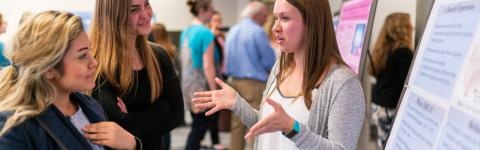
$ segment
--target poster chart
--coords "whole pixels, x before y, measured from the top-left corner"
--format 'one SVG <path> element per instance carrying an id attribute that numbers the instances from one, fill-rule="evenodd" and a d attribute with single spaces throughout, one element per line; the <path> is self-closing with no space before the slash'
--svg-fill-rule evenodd
<path id="1" fill-rule="evenodd" d="M 412 150 L 417 149 L 428 150 L 432 149 L 445 150 L 459 149 L 466 150 L 480 150 L 480 16 L 480 0 L 436 0 L 431 12 L 429 19 L 410 71 L 395 121 L 386 146 L 386 150 Z"/>
<path id="2" fill-rule="evenodd" d="M 376 1 L 370 0 L 353 0 L 343 3 L 338 21 L 338 25 L 336 27 L 336 37 L 341 55 L 343 60 L 347 63 L 348 66 L 358 74 L 361 68 L 360 69 L 362 55 L 365 50 L 363 50 L 364 45 L 369 38 L 367 38 L 368 28 L 372 23 L 369 24 L 369 17 L 372 11 L 374 10 L 372 6 Z"/>

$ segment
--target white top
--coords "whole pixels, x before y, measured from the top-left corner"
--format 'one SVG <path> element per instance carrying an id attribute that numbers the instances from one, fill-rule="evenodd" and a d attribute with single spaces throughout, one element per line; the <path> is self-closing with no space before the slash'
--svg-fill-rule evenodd
<path id="1" fill-rule="evenodd" d="M 69 119 L 72 123 L 78 130 L 83 136 L 84 132 L 81 129 L 87 125 L 91 123 L 90 122 L 83 111 L 79 105 L 76 113 L 69 117 L 68 117 Z M 103 146 L 92 143 L 91 140 L 86 139 L 87 141 L 91 146 L 93 150 L 104 150 L 104 148 Z"/>
<path id="2" fill-rule="evenodd" d="M 286 97 L 275 87 L 274 91 L 270 97 L 272 100 L 280 104 L 288 115 L 293 118 L 297 121 L 303 124 L 308 124 L 308 120 L 310 113 L 306 106 L 304 102 L 304 98 L 303 96 L 295 98 L 293 97 Z M 289 139 L 282 134 L 281 131 L 270 133 L 266 133 L 258 136 L 258 142 L 257 149 L 262 150 L 266 150 L 270 149 L 275 150 L 298 150 L 298 149 L 294 142 Z M 269 104 L 265 102 L 261 106 L 262 108 L 260 120 L 264 118 L 270 114 L 274 111 L 273 107 Z"/>

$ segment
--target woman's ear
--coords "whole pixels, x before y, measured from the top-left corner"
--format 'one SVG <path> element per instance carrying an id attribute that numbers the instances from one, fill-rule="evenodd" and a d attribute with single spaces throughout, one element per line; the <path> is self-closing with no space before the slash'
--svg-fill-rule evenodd
<path id="1" fill-rule="evenodd" d="M 44 73 L 44 77 L 50 80 L 54 79 L 55 75 L 54 70 L 53 69 L 49 69 Z"/>

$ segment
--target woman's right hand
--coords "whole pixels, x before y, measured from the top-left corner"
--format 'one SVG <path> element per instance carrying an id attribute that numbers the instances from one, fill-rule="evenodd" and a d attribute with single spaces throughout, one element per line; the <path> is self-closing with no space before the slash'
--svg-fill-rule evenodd
<path id="1" fill-rule="evenodd" d="M 207 116 L 213 114 L 218 111 L 224 109 L 232 109 L 234 103 L 238 94 L 233 88 L 229 86 L 218 78 L 215 78 L 215 82 L 221 86 L 220 90 L 207 91 L 203 92 L 195 92 L 193 95 L 197 97 L 192 99 L 192 100 L 195 105 L 193 106 L 199 109 L 211 109 L 204 114 Z"/>

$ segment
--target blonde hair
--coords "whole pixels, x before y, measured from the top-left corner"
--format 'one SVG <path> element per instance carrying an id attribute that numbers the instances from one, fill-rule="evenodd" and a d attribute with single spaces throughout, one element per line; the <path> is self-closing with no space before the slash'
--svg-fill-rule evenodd
<path id="1" fill-rule="evenodd" d="M 40 114 L 55 100 L 57 92 L 56 88 L 53 82 L 44 77 L 44 73 L 50 69 L 59 67 L 69 45 L 70 41 L 77 37 L 83 30 L 82 22 L 80 18 L 69 13 L 53 11 L 47 11 L 37 15 L 21 25 L 14 39 L 12 52 L 9 56 L 14 64 L 1 71 L 0 77 L 0 112 L 12 112 L 12 116 L 7 119 L 5 126 L 1 129 L 0 136 L 27 119 Z"/>
<path id="2" fill-rule="evenodd" d="M 160 67 L 154 51 L 147 42 L 146 36 L 142 36 L 140 35 L 136 37 L 135 43 L 126 42 L 130 40 L 127 27 L 130 10 L 131 0 L 97 0 L 91 27 L 90 32 L 92 55 L 98 62 L 98 66 L 95 73 L 95 79 L 103 78 L 114 87 L 120 96 L 126 94 L 132 85 L 134 71 L 132 67 L 133 61 L 132 57 L 136 50 L 137 50 L 147 72 L 149 81 L 150 81 L 151 93 L 150 97 L 152 103 L 160 96 L 163 89 L 163 82 Z M 130 49 L 131 44 L 135 44 L 135 49 Z M 104 83 L 96 83 L 100 85 Z"/>
<path id="3" fill-rule="evenodd" d="M 152 31 L 151 33 L 154 38 L 155 43 L 159 44 L 167 50 L 167 52 L 171 58 L 174 58 L 176 53 L 176 49 L 175 45 L 173 45 L 168 35 L 168 33 L 165 26 L 161 23 L 155 23 L 152 27 Z"/>
<path id="4" fill-rule="evenodd" d="M 389 52 L 403 47 L 408 48 L 413 51 L 413 45 L 412 41 L 413 27 L 410 20 L 410 15 L 405 13 L 393 13 L 387 17 L 382 27 L 377 40 L 373 48 L 373 56 L 372 60 L 374 69 L 370 69 L 370 74 L 374 75 L 385 68 Z"/>

